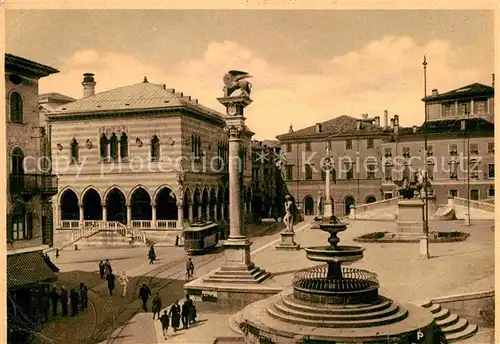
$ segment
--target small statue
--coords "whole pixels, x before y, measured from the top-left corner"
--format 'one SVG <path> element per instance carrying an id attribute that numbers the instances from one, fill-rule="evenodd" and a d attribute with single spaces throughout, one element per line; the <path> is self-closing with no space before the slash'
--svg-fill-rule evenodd
<path id="1" fill-rule="evenodd" d="M 251 77 L 247 72 L 244 72 L 235 70 L 231 70 L 224 75 L 223 79 L 224 85 L 223 89 L 224 97 L 230 97 L 235 90 L 240 89 L 241 91 L 240 96 L 250 97 L 251 90 L 251 86 L 252 86 L 250 82 L 243 79 Z"/>
<path id="2" fill-rule="evenodd" d="M 294 208 L 293 202 L 290 195 L 286 195 L 285 200 L 285 214 L 283 217 L 283 222 L 285 223 L 286 227 L 285 231 L 288 232 L 293 232 L 293 216 Z"/>
<path id="3" fill-rule="evenodd" d="M 326 144 L 325 155 L 326 157 L 330 157 L 330 153 L 331 145 L 329 141 L 327 141 Z"/>

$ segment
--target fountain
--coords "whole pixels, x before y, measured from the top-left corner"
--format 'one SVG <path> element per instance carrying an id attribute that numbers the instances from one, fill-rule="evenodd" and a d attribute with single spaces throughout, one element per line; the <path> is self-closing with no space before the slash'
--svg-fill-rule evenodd
<path id="1" fill-rule="evenodd" d="M 329 245 L 306 248 L 306 257 L 310 260 L 326 263 L 326 266 L 319 266 L 302 270 L 295 273 L 291 287 L 279 294 L 264 300 L 258 301 L 246 307 L 240 314 L 240 327 L 244 335 L 246 343 L 256 343 L 264 341 L 268 343 L 313 343 L 317 344 L 336 343 L 424 343 L 429 344 L 433 343 L 434 329 L 434 319 L 430 312 L 418 306 L 408 303 L 397 302 L 378 294 L 379 284 L 376 274 L 366 270 L 351 268 L 341 268 L 343 263 L 361 260 L 365 249 L 357 246 L 339 245 L 338 233 L 347 230 L 347 224 L 339 222 L 334 216 L 322 221 L 319 228 L 330 233 Z"/>

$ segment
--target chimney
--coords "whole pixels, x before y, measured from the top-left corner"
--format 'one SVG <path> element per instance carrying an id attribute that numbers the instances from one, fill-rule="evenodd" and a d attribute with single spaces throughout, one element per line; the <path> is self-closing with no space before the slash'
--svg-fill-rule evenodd
<path id="1" fill-rule="evenodd" d="M 436 96 L 439 95 L 438 90 L 439 89 L 432 89 L 432 96 Z"/>
<path id="2" fill-rule="evenodd" d="M 83 76 L 84 76 L 82 84 L 83 86 L 83 96 L 84 98 L 95 95 L 95 87 L 96 83 L 94 79 L 94 74 L 92 73 L 84 73 Z"/>
<path id="3" fill-rule="evenodd" d="M 358 119 L 356 123 L 357 125 L 357 129 L 358 131 L 361 130 L 361 121 L 359 120 Z"/>
<path id="4" fill-rule="evenodd" d="M 388 128 L 388 110 L 384 110 L 384 130 L 387 130 Z"/>
<path id="5" fill-rule="evenodd" d="M 391 118 L 390 121 L 390 129 L 393 130 L 394 128 L 394 118 Z"/>
<path id="6" fill-rule="evenodd" d="M 375 116 L 374 119 L 374 124 L 376 127 L 380 127 L 380 118 L 379 116 Z"/>
<path id="7" fill-rule="evenodd" d="M 293 129 L 292 124 L 290 124 L 289 131 L 289 133 L 293 133 Z"/>
<path id="8" fill-rule="evenodd" d="M 416 134 L 417 132 L 417 126 L 415 125 L 413 125 L 413 133 Z"/>
<path id="9" fill-rule="evenodd" d="M 317 133 L 321 133 L 322 129 L 321 123 L 316 123 L 316 128 L 315 126 L 316 132 Z"/>
<path id="10" fill-rule="evenodd" d="M 363 115 L 362 113 L 362 119 L 364 120 L 368 119 L 368 113 L 364 113 Z"/>

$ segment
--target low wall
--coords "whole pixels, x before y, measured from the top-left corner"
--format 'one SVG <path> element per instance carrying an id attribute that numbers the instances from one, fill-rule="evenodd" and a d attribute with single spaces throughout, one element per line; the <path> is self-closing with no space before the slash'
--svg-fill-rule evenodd
<path id="1" fill-rule="evenodd" d="M 399 196 L 393 198 L 370 203 L 357 206 L 351 207 L 351 212 L 349 217 L 352 219 L 356 219 L 356 216 L 364 212 L 371 211 L 379 209 L 389 207 L 387 206 L 397 205 L 399 200 L 403 197 Z"/>
<path id="2" fill-rule="evenodd" d="M 484 327 L 494 327 L 495 311 L 494 305 L 495 303 L 495 299 L 494 290 L 488 291 L 442 297 L 430 299 L 434 303 L 440 304 L 442 308 L 446 308 L 450 310 L 451 313 L 454 313 L 461 317 L 466 319 L 471 323 Z"/>
<path id="3" fill-rule="evenodd" d="M 493 204 L 488 203 L 479 201 L 476 201 L 470 200 L 470 208 L 478 209 L 481 210 L 489 212 L 494 212 L 495 210 L 495 205 Z M 448 199 L 448 205 L 455 205 L 467 207 L 467 203 L 468 203 L 467 199 L 457 197 L 453 197 Z"/>

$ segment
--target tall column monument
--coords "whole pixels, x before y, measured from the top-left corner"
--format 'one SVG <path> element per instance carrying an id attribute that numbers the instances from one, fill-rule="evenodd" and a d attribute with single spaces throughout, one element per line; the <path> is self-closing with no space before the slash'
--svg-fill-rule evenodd
<path id="1" fill-rule="evenodd" d="M 225 119 L 226 125 L 225 130 L 229 137 L 229 159 L 228 163 L 229 181 L 229 237 L 224 244 L 226 262 L 221 268 L 205 278 L 205 282 L 230 283 L 260 283 L 269 277 L 270 273 L 255 266 L 250 260 L 250 247 L 252 243 L 248 238 L 243 230 L 242 211 L 242 186 L 240 176 L 241 170 L 244 165 L 239 154 L 243 137 L 247 129 L 245 125 L 244 109 L 253 102 L 250 98 L 251 84 L 245 79 L 250 77 L 249 73 L 231 70 L 224 77 L 224 97 L 218 98 L 219 102 L 226 107 L 226 114 Z M 234 91 L 240 89 L 240 95 L 230 96 Z"/>

